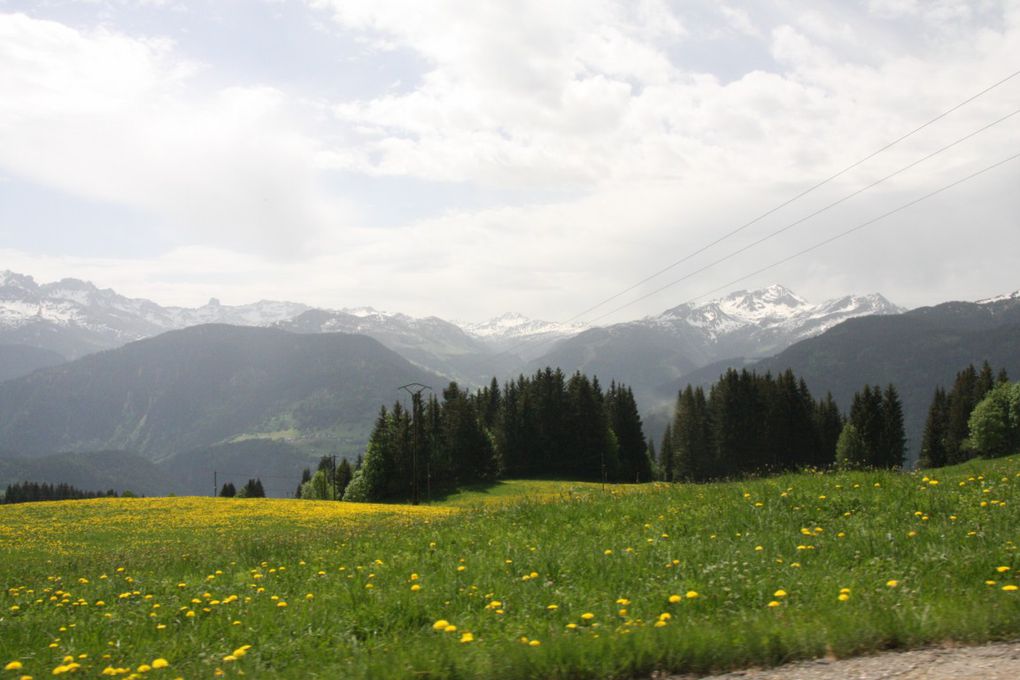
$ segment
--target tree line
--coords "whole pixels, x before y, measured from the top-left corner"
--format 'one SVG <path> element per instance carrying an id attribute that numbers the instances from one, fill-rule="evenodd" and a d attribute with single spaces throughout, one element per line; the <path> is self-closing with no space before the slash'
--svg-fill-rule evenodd
<path id="1" fill-rule="evenodd" d="M 815 400 L 806 384 L 789 370 L 776 375 L 731 369 L 707 390 L 689 385 L 679 393 L 658 449 L 646 439 L 631 388 L 613 383 L 604 393 L 597 379 L 547 368 L 529 376 L 469 392 L 452 383 L 440 394 L 413 401 L 410 410 L 398 401 L 391 408 L 381 407 L 364 455 L 353 465 L 324 456 L 315 472 L 306 469 L 296 492 L 297 497 L 356 501 L 419 500 L 465 484 L 501 478 L 553 477 L 614 482 L 669 481 L 704 481 L 809 468 L 900 468 L 907 460 L 902 401 L 895 386 L 864 385 L 855 395 L 845 416 L 830 394 Z M 920 465 L 931 466 L 959 462 L 982 452 L 1012 452 L 1020 447 L 1020 384 L 1009 384 L 1003 371 L 996 379 L 987 363 L 979 373 L 972 366 L 960 373 L 950 393 L 937 389 L 925 434 Z"/>
<path id="2" fill-rule="evenodd" d="M 264 498 L 266 494 L 260 478 L 250 479 L 238 490 L 232 482 L 227 482 L 223 484 L 219 493 L 219 497 L 258 498 Z"/>
<path id="3" fill-rule="evenodd" d="M 113 489 L 103 492 L 85 491 L 66 483 L 51 484 L 24 481 L 26 482 L 12 483 L 7 486 L 0 503 L 7 504 L 30 502 L 87 499 L 107 497 L 118 497 L 117 493 Z M 124 496 L 134 496 L 129 492 L 125 492 Z"/>
<path id="4" fill-rule="evenodd" d="M 502 478 L 557 477 L 581 480 L 626 481 L 636 482 L 653 480 L 652 464 L 633 392 L 629 387 L 613 383 L 605 391 L 597 380 L 578 373 L 568 377 L 559 369 L 548 368 L 501 384 L 494 378 L 487 387 L 471 392 L 452 382 L 439 394 L 413 398 L 410 409 L 398 401 L 390 408 L 381 407 L 364 454 L 353 468 L 346 460 L 334 465 L 327 456 L 321 460 L 317 471 L 306 470 L 296 493 L 301 497 L 358 501 L 407 500 L 418 502 L 462 485 Z"/>
<path id="5" fill-rule="evenodd" d="M 752 474 L 775 473 L 793 469 L 829 467 L 837 462 L 844 467 L 894 467 L 902 464 L 905 453 L 902 407 L 894 387 L 890 385 L 885 389 L 867 386 L 855 395 L 849 418 L 845 418 L 830 394 L 816 401 L 804 381 L 788 370 L 776 376 L 731 368 L 706 392 L 702 388 L 689 386 L 679 393 L 673 414 L 661 441 L 657 463 L 659 477 L 666 481 L 706 481 Z M 849 438 L 859 445 L 852 448 L 838 445 Z"/>

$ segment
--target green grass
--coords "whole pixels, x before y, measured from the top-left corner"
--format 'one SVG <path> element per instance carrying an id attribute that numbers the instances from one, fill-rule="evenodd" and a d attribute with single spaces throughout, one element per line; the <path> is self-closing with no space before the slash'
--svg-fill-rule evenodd
<path id="1" fill-rule="evenodd" d="M 1020 591 L 1002 589 L 1017 584 L 1020 457 L 940 469 L 933 484 L 921 474 L 877 473 L 804 474 L 725 484 L 625 487 L 602 492 L 600 485 L 564 482 L 511 481 L 452 494 L 439 509 L 285 501 L 194 499 L 76 502 L 0 507 L 0 665 L 18 659 L 30 675 L 46 678 L 70 654 L 93 677 L 108 666 L 134 669 L 159 657 L 171 664 L 156 677 L 210 677 L 217 673 L 254 677 L 563 678 L 633 677 L 659 670 L 706 672 L 827 655 L 839 656 L 946 641 L 973 642 L 1020 637 Z M 433 630 L 440 618 L 457 628 L 454 633 Z M 235 661 L 224 658 L 243 645 L 252 647 Z"/>

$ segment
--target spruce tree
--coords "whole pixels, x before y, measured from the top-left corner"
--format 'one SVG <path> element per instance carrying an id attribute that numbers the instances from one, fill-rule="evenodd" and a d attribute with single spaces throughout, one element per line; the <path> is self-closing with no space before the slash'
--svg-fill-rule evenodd
<path id="1" fill-rule="evenodd" d="M 970 414 L 977 402 L 975 398 L 977 391 L 977 373 L 972 364 L 957 374 L 953 386 L 948 394 L 949 410 L 947 422 L 946 447 L 948 464 L 955 464 L 967 460 L 972 454 L 963 446 L 969 435 L 968 421 Z"/>
<path id="2" fill-rule="evenodd" d="M 337 465 L 336 476 L 336 497 L 338 500 L 343 498 L 346 489 L 352 479 L 353 473 L 351 466 L 346 458 L 342 458 L 340 463 Z"/>
<path id="3" fill-rule="evenodd" d="M 833 464 L 836 458 L 836 446 L 844 424 L 844 419 L 831 394 L 827 393 L 824 399 L 819 400 L 815 409 L 815 415 L 814 419 L 817 445 L 817 453 L 811 463 L 821 468 Z"/>
<path id="4" fill-rule="evenodd" d="M 946 444 L 949 409 L 948 399 L 945 390 L 939 386 L 935 391 L 928 413 L 922 437 L 922 444 L 918 465 L 923 468 L 935 468 L 945 466 L 948 460 Z"/>
<path id="5" fill-rule="evenodd" d="M 651 477 L 651 464 L 647 452 L 647 443 L 643 434 L 642 423 L 632 390 L 625 386 L 612 383 L 610 389 L 606 395 L 605 404 L 609 419 L 609 424 L 616 436 L 619 451 L 620 469 L 620 476 L 623 481 L 636 482 L 650 481 Z"/>
<path id="6" fill-rule="evenodd" d="M 880 456 L 876 462 L 878 466 L 888 468 L 898 468 L 903 466 L 906 453 L 906 441 L 902 405 L 897 391 L 894 385 L 889 383 L 882 396 L 881 412 L 882 416 L 882 427 Z"/>

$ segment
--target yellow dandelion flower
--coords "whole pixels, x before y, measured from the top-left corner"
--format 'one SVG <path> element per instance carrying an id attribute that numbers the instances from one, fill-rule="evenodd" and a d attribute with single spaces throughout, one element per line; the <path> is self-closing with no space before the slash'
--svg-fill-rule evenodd
<path id="1" fill-rule="evenodd" d="M 546 606 L 547 610 L 554 611 L 558 609 L 559 608 L 557 604 L 550 604 Z"/>
<path id="2" fill-rule="evenodd" d="M 1010 567 L 1006 566 L 999 566 L 995 568 L 997 572 L 1002 573 L 1006 572 L 1010 570 Z"/>
<path id="3" fill-rule="evenodd" d="M 533 640 L 535 639 L 528 641 L 528 645 L 532 647 L 537 647 L 541 645 L 541 642 L 538 640 Z"/>
<path id="4" fill-rule="evenodd" d="M 787 596 L 787 592 L 783 589 L 779 589 L 774 592 L 774 597 L 779 598 L 783 598 Z"/>
<path id="5" fill-rule="evenodd" d="M 899 586 L 899 581 L 895 579 L 891 579 L 886 582 L 886 586 L 891 588 L 895 588 Z"/>
<path id="6" fill-rule="evenodd" d="M 457 626 L 451 624 L 446 626 L 443 630 L 443 632 L 448 633 L 453 633 L 457 631 Z"/>
<path id="7" fill-rule="evenodd" d="M 161 657 L 153 660 L 150 666 L 154 669 L 160 669 L 168 667 L 170 664 L 166 659 Z"/>
<path id="8" fill-rule="evenodd" d="M 282 600 L 278 601 L 276 606 L 279 608 L 284 608 L 288 606 L 286 602 Z"/>
<path id="9" fill-rule="evenodd" d="M 1010 592 L 1018 590 L 1018 586 L 1013 584 L 1010 584 L 1002 586 L 1002 590 Z"/>
<path id="10" fill-rule="evenodd" d="M 464 632 L 459 639 L 460 643 L 468 643 L 473 642 L 475 638 L 472 633 L 468 632 Z"/>
<path id="11" fill-rule="evenodd" d="M 433 625 L 433 630 L 438 631 L 442 631 L 451 624 L 445 619 L 440 619 L 435 621 Z"/>
<path id="12" fill-rule="evenodd" d="M 671 594 L 668 599 L 669 603 L 674 604 L 681 602 L 683 598 L 680 595 L 676 594 Z"/>
<path id="13" fill-rule="evenodd" d="M 700 597 L 699 593 L 698 592 L 693 590 L 689 590 L 685 595 L 687 599 L 694 599 Z"/>
<path id="14" fill-rule="evenodd" d="M 781 605 L 780 604 L 777 600 L 773 600 L 769 602 L 767 606 L 771 608 L 777 607 Z"/>
<path id="15" fill-rule="evenodd" d="M 837 598 L 839 601 L 844 602 L 848 601 L 850 599 L 850 595 L 847 593 L 840 593 Z"/>
<path id="16" fill-rule="evenodd" d="M 590 612 L 586 612 L 581 615 L 582 620 L 589 621 L 595 618 L 594 614 Z"/>
<path id="17" fill-rule="evenodd" d="M 5 671 L 13 671 L 20 670 L 24 667 L 21 662 L 17 660 L 8 663 L 4 668 Z"/>

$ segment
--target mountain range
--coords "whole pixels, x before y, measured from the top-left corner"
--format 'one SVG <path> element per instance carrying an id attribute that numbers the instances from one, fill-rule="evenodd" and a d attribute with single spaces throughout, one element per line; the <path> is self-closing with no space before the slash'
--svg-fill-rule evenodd
<path id="1" fill-rule="evenodd" d="M 780 285 L 734 293 L 700 305 L 684 304 L 642 319 L 595 328 L 530 320 L 520 314 L 507 314 L 484 323 L 464 324 L 362 308 L 323 310 L 296 303 L 264 301 L 236 307 L 211 302 L 199 308 L 163 307 L 151 301 L 127 298 L 74 279 L 39 285 L 30 276 L 0 273 L 0 484 L 25 478 L 56 482 L 69 475 L 84 485 L 107 489 L 115 479 L 147 493 L 208 493 L 214 473 L 223 481 L 242 482 L 259 475 L 275 495 L 290 493 L 302 469 L 323 454 L 360 455 L 380 406 L 399 399 L 398 385 L 419 381 L 438 390 L 451 378 L 473 386 L 549 365 L 626 383 L 633 388 L 646 420 L 646 432 L 655 439 L 678 390 L 688 383 L 711 384 L 729 366 L 776 372 L 792 368 L 818 396 L 830 391 L 845 410 L 853 393 L 865 384 L 897 384 L 902 395 L 908 434 L 915 452 L 931 392 L 966 365 L 986 360 L 1020 378 L 1020 292 L 978 302 L 954 302 L 906 311 L 877 294 L 853 296 L 812 304 Z"/>
<path id="2" fill-rule="evenodd" d="M 849 318 L 865 315 L 897 313 L 903 311 L 879 295 L 851 296 L 813 305 L 778 284 L 754 291 L 740 291 L 702 305 L 686 304 L 654 316 L 592 329 L 583 324 L 539 321 L 511 312 L 480 323 L 456 323 L 433 316 L 420 318 L 363 307 L 338 310 L 317 309 L 304 304 L 264 300 L 239 306 L 223 305 L 215 298 L 198 308 L 165 307 L 146 299 L 129 298 L 74 278 L 39 285 L 31 276 L 7 271 L 0 273 L 0 380 L 27 373 L 63 358 L 69 360 L 169 331 L 208 323 L 277 328 L 301 334 L 340 333 L 368 335 L 423 369 L 469 385 L 485 384 L 493 375 L 506 376 L 546 365 L 626 378 L 640 392 L 717 360 L 738 356 L 766 356 Z M 644 360 L 641 368 L 632 365 L 638 347 Z M 47 351 L 28 359 L 28 348 Z M 8 358 L 19 352 L 19 362 Z"/>

